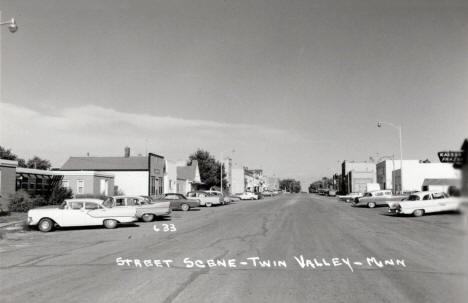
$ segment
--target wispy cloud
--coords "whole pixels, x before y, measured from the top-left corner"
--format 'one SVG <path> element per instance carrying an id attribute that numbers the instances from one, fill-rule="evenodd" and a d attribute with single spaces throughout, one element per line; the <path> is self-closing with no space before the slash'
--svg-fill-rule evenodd
<path id="1" fill-rule="evenodd" d="M 111 109 L 90 105 L 59 110 L 45 114 L 31 109 L 9 103 L 0 103 L 1 115 L 1 144 L 11 148 L 26 157 L 37 154 L 53 160 L 55 165 L 60 165 L 70 155 L 83 155 L 89 152 L 95 155 L 121 155 L 124 146 L 130 145 L 136 153 L 144 153 L 145 149 L 162 154 L 169 158 L 176 159 L 185 157 L 197 147 L 207 148 L 216 152 L 233 147 L 248 148 L 253 146 L 265 151 L 270 143 L 298 140 L 285 130 L 255 125 L 213 121 L 196 118 L 192 119 L 186 119 L 121 112 Z"/>

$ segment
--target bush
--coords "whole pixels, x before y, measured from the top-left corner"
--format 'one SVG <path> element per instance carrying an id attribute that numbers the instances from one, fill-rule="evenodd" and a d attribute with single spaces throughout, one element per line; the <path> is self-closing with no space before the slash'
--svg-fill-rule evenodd
<path id="1" fill-rule="evenodd" d="M 73 196 L 72 190 L 68 188 L 63 187 L 59 185 L 58 185 L 53 188 L 53 189 L 49 198 L 49 204 L 54 205 L 59 205 L 63 203 L 65 199 L 71 199 Z"/>
<path id="2" fill-rule="evenodd" d="M 23 190 L 19 190 L 19 191 L 9 197 L 9 211 L 16 212 L 26 212 L 35 207 L 46 206 L 49 202 L 42 197 L 38 196 L 39 197 L 31 197 L 27 192 Z"/>

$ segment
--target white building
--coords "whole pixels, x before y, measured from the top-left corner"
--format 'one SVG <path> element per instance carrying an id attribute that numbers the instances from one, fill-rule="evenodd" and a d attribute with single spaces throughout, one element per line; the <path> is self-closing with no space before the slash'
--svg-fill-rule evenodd
<path id="1" fill-rule="evenodd" d="M 177 167 L 175 162 L 169 160 L 165 160 L 164 181 L 164 193 L 176 193 L 177 191 Z"/>
<path id="2" fill-rule="evenodd" d="M 190 165 L 186 165 L 182 162 L 177 163 L 177 185 L 176 192 L 184 195 L 193 190 L 195 190 L 198 185 L 202 184 L 197 160 L 193 160 Z"/>
<path id="3" fill-rule="evenodd" d="M 232 194 L 236 194 L 243 193 L 245 190 L 245 180 L 244 169 L 242 168 L 232 168 L 231 173 L 232 177 L 231 192 Z"/>
<path id="4" fill-rule="evenodd" d="M 385 160 L 377 163 L 376 168 L 376 180 L 379 184 L 381 189 L 393 189 L 393 171 L 400 168 L 401 162 L 398 158 L 393 160 Z M 403 166 L 404 168 L 407 162 L 409 166 L 410 165 L 415 163 L 419 163 L 419 160 L 403 160 Z"/>
<path id="5" fill-rule="evenodd" d="M 403 186 L 404 192 L 421 191 L 424 183 L 424 179 L 460 179 L 461 175 L 460 170 L 454 169 L 452 163 L 421 163 L 419 162 L 403 163 Z M 397 192 L 401 192 L 402 185 L 401 182 L 401 169 L 393 170 L 394 190 Z"/>
<path id="6" fill-rule="evenodd" d="M 165 164 L 164 157 L 151 153 L 146 156 L 130 156 L 130 150 L 126 148 L 124 157 L 70 157 L 60 169 L 62 171 L 89 171 L 98 172 L 102 174 L 110 174 L 115 176 L 114 182 L 116 189 L 127 195 L 148 195 L 153 196 L 162 194 L 164 189 L 163 185 L 164 169 Z"/>

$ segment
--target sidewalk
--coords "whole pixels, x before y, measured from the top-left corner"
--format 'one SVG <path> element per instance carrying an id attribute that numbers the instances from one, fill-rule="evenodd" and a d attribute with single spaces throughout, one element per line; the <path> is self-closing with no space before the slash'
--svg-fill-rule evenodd
<path id="1" fill-rule="evenodd" d="M 2 216 L 0 216 L 0 228 L 5 228 L 13 225 L 22 224 L 26 222 L 27 220 L 27 213 L 13 212 L 8 215 Z"/>

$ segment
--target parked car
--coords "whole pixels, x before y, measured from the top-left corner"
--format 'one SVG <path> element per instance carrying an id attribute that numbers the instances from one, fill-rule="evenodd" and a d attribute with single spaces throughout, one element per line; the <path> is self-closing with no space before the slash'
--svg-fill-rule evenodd
<path id="1" fill-rule="evenodd" d="M 390 213 L 401 214 L 411 214 L 417 217 L 422 216 L 427 213 L 430 213 L 446 211 L 459 211 L 462 201 L 459 197 L 451 197 L 444 192 L 430 191 L 421 191 L 410 195 L 407 199 L 397 202 L 390 201 L 386 204 L 389 206 L 388 210 Z"/>
<path id="2" fill-rule="evenodd" d="M 28 211 L 28 226 L 37 226 L 40 231 L 44 232 L 48 232 L 52 230 L 56 227 L 95 226 L 103 225 L 105 227 L 111 229 L 117 227 L 119 223 L 130 223 L 137 220 L 135 207 L 129 207 L 121 208 L 104 205 L 104 200 L 92 199 L 68 199 L 63 202 L 61 206 L 53 208 L 36 208 Z"/>
<path id="3" fill-rule="evenodd" d="M 189 198 L 196 199 L 200 201 L 200 206 L 203 206 L 210 207 L 213 205 L 219 205 L 224 204 L 224 201 L 222 201 L 221 197 L 204 191 L 193 191 L 187 193 L 187 197 Z"/>
<path id="4" fill-rule="evenodd" d="M 339 195 L 337 196 L 339 200 L 347 202 L 351 202 L 352 201 L 356 198 L 362 197 L 364 195 L 361 193 L 350 193 L 346 195 Z"/>
<path id="5" fill-rule="evenodd" d="M 239 200 L 239 198 L 232 196 L 228 195 L 225 193 L 223 192 L 222 194 L 220 191 L 210 190 L 206 192 L 212 195 L 220 197 L 222 204 L 230 204 L 231 202 Z"/>
<path id="6" fill-rule="evenodd" d="M 241 200 L 258 200 L 258 195 L 255 194 L 250 192 L 245 192 L 243 193 L 239 195 L 238 195 Z"/>
<path id="7" fill-rule="evenodd" d="M 263 196 L 268 197 L 270 197 L 274 195 L 272 191 L 264 191 L 263 193 L 262 191 Z"/>
<path id="8" fill-rule="evenodd" d="M 376 191 L 368 192 L 363 195 L 362 197 L 358 197 L 354 199 L 353 204 L 353 206 L 360 205 L 366 205 L 370 208 L 374 208 L 378 205 L 387 205 L 388 200 L 389 201 L 394 201 L 398 200 L 400 201 L 405 198 L 407 198 L 407 196 L 394 196 L 390 190 L 378 190 Z"/>
<path id="9" fill-rule="evenodd" d="M 333 197 L 335 197 L 337 193 L 337 190 L 331 189 L 329 189 L 327 195 Z"/>
<path id="10" fill-rule="evenodd" d="M 104 204 L 110 203 L 114 207 L 121 207 L 132 206 L 136 207 L 136 216 L 145 222 L 149 222 L 153 221 L 156 217 L 160 217 L 167 216 L 171 214 L 170 201 L 158 202 L 153 202 L 147 198 L 140 196 L 114 196 L 108 199 L 110 200 Z"/>
<path id="11" fill-rule="evenodd" d="M 187 199 L 183 194 L 175 193 L 167 193 L 162 196 L 162 198 L 151 200 L 154 202 L 161 202 L 170 201 L 170 204 L 171 210 L 178 210 L 187 211 L 194 208 L 198 208 L 200 205 L 200 200 L 196 199 Z"/>

